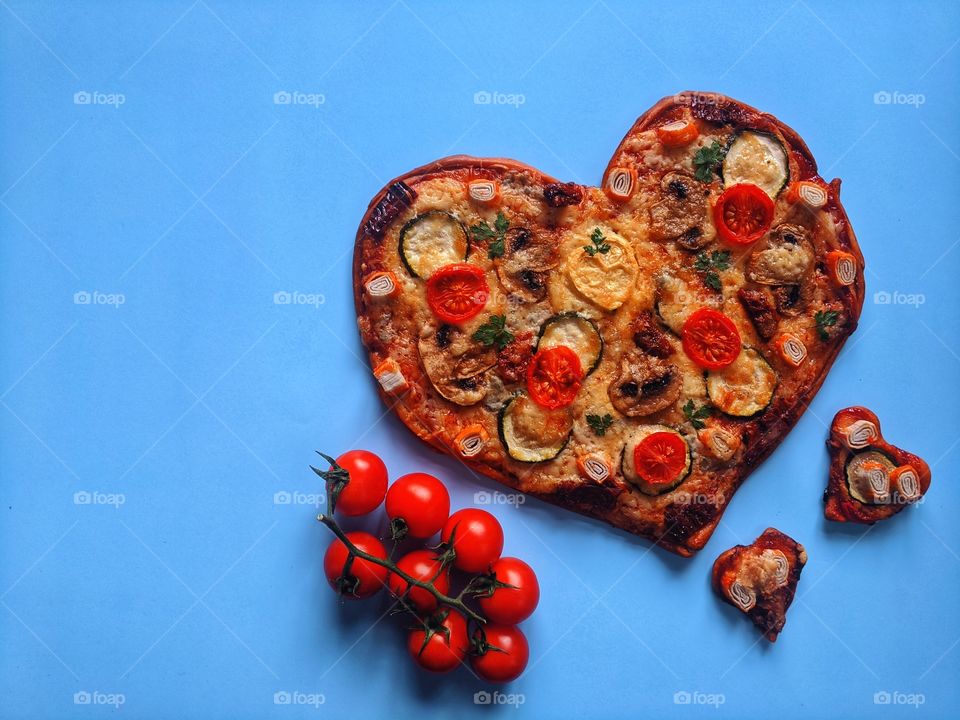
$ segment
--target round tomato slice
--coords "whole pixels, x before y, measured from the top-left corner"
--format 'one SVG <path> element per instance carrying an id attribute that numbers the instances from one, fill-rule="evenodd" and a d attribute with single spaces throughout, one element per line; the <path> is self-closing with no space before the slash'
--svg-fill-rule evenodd
<path id="1" fill-rule="evenodd" d="M 682 345 L 685 352 L 697 365 L 707 370 L 719 370 L 733 363 L 741 352 L 741 339 L 735 324 L 726 316 L 720 312 L 709 308 L 701 308 L 690 315 L 682 327 Z"/>
<path id="2" fill-rule="evenodd" d="M 718 198 L 713 211 L 714 223 L 721 239 L 731 244 L 740 245 L 749 245 L 762 237 L 770 228 L 774 215 L 774 203 L 767 193 L 758 186 L 746 182 L 728 187 Z"/>
<path id="3" fill-rule="evenodd" d="M 574 400 L 581 386 L 584 375 L 578 355 L 571 348 L 564 346 L 555 346 L 538 351 L 533 357 L 527 369 L 527 384 L 530 397 L 538 404 L 549 409 L 555 409 L 567 406 Z"/>
<path id="4" fill-rule="evenodd" d="M 449 323 L 461 323 L 477 315 L 486 304 L 489 296 L 489 288 L 483 272 L 479 267 L 466 263 L 454 263 L 440 268 L 430 276 L 426 284 L 426 298 L 431 309 L 439 319 Z"/>
<path id="5" fill-rule="evenodd" d="M 663 431 L 650 434 L 636 445 L 634 451 L 634 464 L 637 475 L 646 482 L 654 486 L 672 484 L 687 466 L 687 446 L 681 437 L 675 433 Z"/>

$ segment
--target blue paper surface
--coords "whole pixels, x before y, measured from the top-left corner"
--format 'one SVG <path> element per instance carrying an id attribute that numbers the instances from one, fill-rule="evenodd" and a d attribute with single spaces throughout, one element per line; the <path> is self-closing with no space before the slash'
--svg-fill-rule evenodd
<path id="1" fill-rule="evenodd" d="M 0 357 L 0 696 L 2 717 L 482 717 L 955 717 L 960 700 L 960 530 L 957 523 L 960 227 L 960 6 L 948 2 L 538 3 L 247 3 L 219 1 L 75 3 L 0 2 L 0 291 L 4 308 Z M 498 487 L 420 445 L 377 400 L 355 327 L 349 266 L 355 230 L 370 198 L 390 177 L 449 153 L 514 157 L 565 180 L 595 183 L 632 120 L 663 96 L 687 89 L 721 91 L 777 115 L 805 138 L 827 178 L 843 177 L 843 199 L 866 256 L 868 295 L 861 322 L 809 410 L 782 445 L 737 494 L 705 551 L 689 561 L 539 501 L 491 506 L 506 530 L 506 551 L 534 565 L 543 587 L 540 609 L 523 627 L 533 648 L 530 669 L 498 696 L 464 669 L 444 679 L 423 675 L 407 660 L 401 620 L 384 615 L 386 598 L 341 607 L 324 582 L 320 561 L 330 536 L 315 521 L 314 448 L 333 453 L 358 445 L 382 454 L 393 476 L 420 469 L 445 479 L 457 508 Z M 820 497 L 826 478 L 825 426 L 837 408 L 861 403 L 878 412 L 887 438 L 930 461 L 934 484 L 924 503 L 873 529 L 825 522 Z M 805 544 L 810 557 L 784 632 L 774 647 L 708 589 L 715 555 L 772 524 Z"/>

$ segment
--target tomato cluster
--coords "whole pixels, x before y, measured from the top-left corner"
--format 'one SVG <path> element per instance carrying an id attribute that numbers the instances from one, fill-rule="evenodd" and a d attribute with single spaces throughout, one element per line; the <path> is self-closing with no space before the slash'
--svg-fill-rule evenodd
<path id="1" fill-rule="evenodd" d="M 502 557 L 504 541 L 503 528 L 494 516 L 483 509 L 465 508 L 450 514 L 450 496 L 440 479 L 425 473 L 409 473 L 388 484 L 387 469 L 381 459 L 369 451 L 353 450 L 339 456 L 327 471 L 314 470 L 327 480 L 328 497 L 335 512 L 350 517 L 370 514 L 384 503 L 390 523 L 388 535 L 394 551 L 414 540 L 421 546 L 406 550 L 395 563 L 381 540 L 364 531 L 343 532 L 330 513 L 319 518 L 338 536 L 329 546 L 324 557 L 324 572 L 329 583 L 343 598 L 370 598 L 386 588 L 399 606 L 417 619 L 406 640 L 409 653 L 418 666 L 433 672 L 448 672 L 468 660 L 477 676 L 491 682 L 510 682 L 522 674 L 530 657 L 526 637 L 517 625 L 532 614 L 539 603 L 539 585 L 534 569 L 518 558 Z M 425 548 L 422 543 L 440 533 L 440 545 Z"/>

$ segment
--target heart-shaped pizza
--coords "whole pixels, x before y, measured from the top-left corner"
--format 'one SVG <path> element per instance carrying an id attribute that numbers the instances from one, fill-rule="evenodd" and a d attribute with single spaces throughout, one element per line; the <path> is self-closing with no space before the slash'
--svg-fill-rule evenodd
<path id="1" fill-rule="evenodd" d="M 353 282 L 359 326 L 382 397 L 418 437 L 509 487 L 608 522 L 688 557 L 704 546 L 739 484 L 780 442 L 806 408 L 859 319 L 864 295 L 863 259 L 839 197 L 840 181 L 824 182 L 798 133 L 771 116 L 719 94 L 687 93 L 662 100 L 636 122 L 616 150 L 599 188 L 561 182 L 516 161 L 452 156 L 402 175 L 375 196 L 357 234 Z"/>

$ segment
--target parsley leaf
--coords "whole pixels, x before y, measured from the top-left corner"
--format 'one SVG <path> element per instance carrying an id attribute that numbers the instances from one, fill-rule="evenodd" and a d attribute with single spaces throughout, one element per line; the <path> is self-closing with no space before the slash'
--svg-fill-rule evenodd
<path id="1" fill-rule="evenodd" d="M 587 414 L 586 417 L 587 422 L 590 427 L 597 436 L 604 436 L 606 431 L 613 424 L 613 417 L 608 413 L 602 416 L 594 414 Z"/>
<path id="2" fill-rule="evenodd" d="M 718 141 L 715 141 L 709 146 L 700 147 L 695 154 L 693 161 L 696 179 L 702 182 L 708 183 L 713 180 L 714 171 L 723 159 L 725 153 L 723 148 Z"/>
<path id="3" fill-rule="evenodd" d="M 584 246 L 584 250 L 592 257 L 598 253 L 605 254 L 609 251 L 611 246 L 606 241 L 606 239 L 599 227 L 596 227 L 591 235 L 591 239 L 592 245 Z"/>
<path id="4" fill-rule="evenodd" d="M 491 315 L 488 321 L 479 327 L 472 335 L 473 340 L 481 343 L 486 346 L 491 346 L 496 345 L 498 349 L 503 350 L 514 338 L 513 334 L 505 329 L 505 323 L 506 319 L 505 315 Z"/>
<path id="5" fill-rule="evenodd" d="M 688 400 L 682 407 L 682 411 L 687 419 L 695 429 L 699 430 L 705 427 L 704 419 L 710 416 L 713 412 L 711 407 L 706 404 L 697 409 L 692 400 Z"/>
<path id="6" fill-rule="evenodd" d="M 839 312 L 834 310 L 828 310 L 826 311 L 817 311 L 814 318 L 818 335 L 820 339 L 826 341 L 830 339 L 830 334 L 827 329 L 836 325 L 839 318 Z"/>
<path id="7" fill-rule="evenodd" d="M 730 252 L 725 250 L 715 250 L 708 255 L 705 251 L 700 252 L 696 257 L 694 265 L 695 270 L 703 274 L 704 281 L 707 286 L 718 292 L 722 289 L 722 285 L 718 271 L 727 270 L 730 265 Z"/>
<path id="8" fill-rule="evenodd" d="M 504 256 L 505 250 L 505 234 L 510 227 L 510 223 L 501 211 L 498 212 L 492 229 L 486 221 L 482 221 L 477 225 L 471 226 L 470 231 L 473 236 L 474 240 L 488 242 L 488 258 L 493 259 Z"/>

